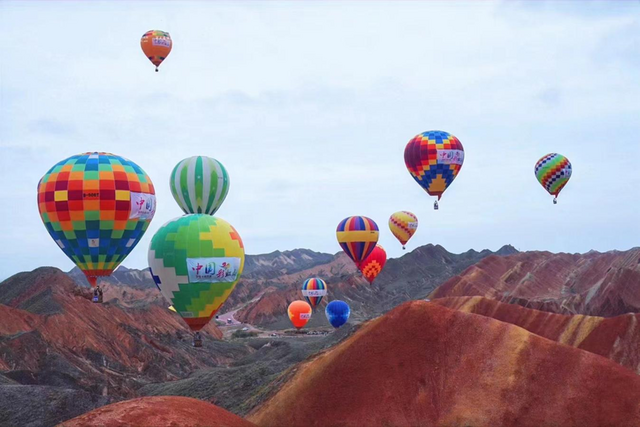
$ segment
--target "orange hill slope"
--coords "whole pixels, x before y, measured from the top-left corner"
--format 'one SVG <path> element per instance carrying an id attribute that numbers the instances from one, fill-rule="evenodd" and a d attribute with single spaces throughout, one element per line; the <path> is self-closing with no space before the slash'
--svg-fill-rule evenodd
<path id="1" fill-rule="evenodd" d="M 255 425 L 225 410 L 213 405 L 196 399 L 183 397 L 148 397 L 129 400 L 109 405 L 96 409 L 59 425 L 66 427 L 86 427 L 91 426 L 110 427 L 129 426 L 144 427 L 173 426 L 189 427 L 194 426 L 221 427 L 251 427 Z"/>
<path id="2" fill-rule="evenodd" d="M 296 368 L 292 378 L 273 396 L 250 416 L 250 420 L 261 426 L 414 426 L 418 425 L 477 426 L 619 426 L 640 426 L 640 377 L 611 361 L 599 356 L 545 339 L 513 325 L 470 313 L 465 313 L 422 301 L 404 303 L 386 315 L 367 323 L 356 334 L 333 349 Z"/>
<path id="3" fill-rule="evenodd" d="M 640 314 L 627 314 L 611 318 L 607 318 L 579 315 L 569 316 L 529 309 L 516 305 L 503 303 L 480 297 L 456 297 L 430 300 L 434 303 L 461 311 L 482 315 L 519 326 L 533 333 L 555 341 L 585 350 L 608 358 L 640 374 Z"/>

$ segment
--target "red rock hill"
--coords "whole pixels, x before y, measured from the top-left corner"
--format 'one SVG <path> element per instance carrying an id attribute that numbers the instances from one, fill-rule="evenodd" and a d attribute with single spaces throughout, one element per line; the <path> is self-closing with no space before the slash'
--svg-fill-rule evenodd
<path id="1" fill-rule="evenodd" d="M 166 397 L 146 397 L 116 403 L 99 408 L 59 425 L 65 427 L 87 427 L 91 426 L 110 427 L 130 426 L 143 427 L 175 426 L 188 427 L 204 426 L 211 427 L 251 427 L 255 425 L 229 412 L 214 405 L 195 399 L 183 397 Z"/>
<path id="2" fill-rule="evenodd" d="M 386 315 L 367 323 L 353 336 L 334 348 L 295 368 L 280 390 L 250 416 L 249 420 L 261 426 L 423 426 L 436 425 L 459 426 L 575 426 L 640 426 L 640 377 L 629 370 L 600 356 L 546 339 L 513 325 L 486 317 L 450 309 L 431 303 L 416 301 L 401 305 Z"/>

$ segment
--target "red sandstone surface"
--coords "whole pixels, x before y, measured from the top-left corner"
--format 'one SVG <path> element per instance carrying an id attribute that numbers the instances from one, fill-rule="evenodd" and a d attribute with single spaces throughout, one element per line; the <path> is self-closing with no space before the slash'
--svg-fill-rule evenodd
<path id="1" fill-rule="evenodd" d="M 554 254 L 547 252 L 524 252 L 505 257 L 490 256 L 468 268 L 461 274 L 445 282 L 431 294 L 430 298 L 465 296 L 481 296 L 505 302 L 516 303 L 527 307 L 568 314 L 581 314 L 610 317 L 632 312 L 640 312 L 640 249 L 634 249 L 625 252 L 613 251 L 605 253 L 591 252 L 584 254 Z"/>
<path id="2" fill-rule="evenodd" d="M 294 368 L 280 390 L 247 418 L 260 426 L 414 426 L 421 425 L 526 427 L 531 426 L 640 426 L 640 376 L 603 357 L 546 339 L 519 327 L 487 317 L 451 309 L 423 301 L 415 301 L 402 305 L 385 315 L 366 324 L 351 337 L 337 346 Z"/>
<path id="3" fill-rule="evenodd" d="M 455 298 L 443 298 L 431 300 L 432 303 L 462 311 L 486 316 L 521 327 L 535 334 L 558 342 L 585 350 L 608 358 L 640 374 L 640 314 L 627 314 L 610 318 L 579 315 L 568 316 L 536 310 L 524 308 L 518 305 L 508 304 L 480 297 L 459 297 Z"/>
<path id="4" fill-rule="evenodd" d="M 163 397 L 148 397 L 129 400 L 105 406 L 91 411 L 59 425 L 65 427 L 87 427 L 91 426 L 110 427 L 130 426 L 143 427 L 168 427 L 172 426 L 189 427 L 203 426 L 212 427 L 251 427 L 255 425 L 219 407 L 196 399 L 183 397 Z"/>

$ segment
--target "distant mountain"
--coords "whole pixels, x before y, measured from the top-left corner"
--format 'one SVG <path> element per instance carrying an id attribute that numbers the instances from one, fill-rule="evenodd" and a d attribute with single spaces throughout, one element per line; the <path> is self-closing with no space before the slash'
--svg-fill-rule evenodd
<path id="1" fill-rule="evenodd" d="M 327 283 L 329 295 L 322 303 L 337 299 L 345 300 L 350 304 L 353 318 L 359 320 L 369 319 L 387 311 L 405 301 L 424 298 L 443 282 L 484 258 L 491 255 L 507 256 L 518 252 L 511 246 L 505 246 L 495 253 L 488 250 L 478 252 L 471 250 L 461 254 L 452 254 L 441 246 L 429 244 L 418 248 L 399 258 L 388 260 L 384 268 L 372 286 L 362 277 L 354 264 L 345 254 L 339 253 L 333 256 L 330 262 L 316 265 L 314 267 L 275 277 L 263 284 L 247 282 L 244 286 L 270 286 L 271 290 L 238 312 L 236 318 L 246 323 L 267 325 L 277 328 L 285 328 L 290 327 L 286 314 L 286 308 L 291 301 L 302 298 L 299 287 L 306 278 L 316 276 L 323 278 Z M 315 326 L 328 326 L 323 314 L 311 317 Z M 256 291 L 248 294 L 257 295 Z"/>
<path id="2" fill-rule="evenodd" d="M 401 425 L 492 426 L 512 427 L 553 425 L 591 427 L 640 425 L 640 376 L 630 370 L 602 357 L 540 337 L 514 325 L 483 316 L 449 309 L 433 303 L 413 301 L 401 305 L 385 315 L 362 326 L 355 334 L 331 349 L 289 370 L 263 392 L 270 397 L 247 418 L 259 426 L 397 426 Z"/>
<path id="3" fill-rule="evenodd" d="M 616 316 L 630 312 L 640 313 L 640 248 L 627 251 L 614 251 L 603 253 L 592 251 L 585 254 L 574 254 L 542 252 L 525 252 L 506 257 L 490 256 L 471 266 L 460 274 L 449 279 L 432 293 L 431 297 L 436 298 L 462 296 L 481 296 L 546 311 L 568 314 L 583 314 L 593 316 Z"/>
<path id="4" fill-rule="evenodd" d="M 256 338 L 215 341 L 223 335 L 213 323 L 205 329 L 205 348 L 193 349 L 187 328 L 177 315 L 167 310 L 167 304 L 147 272 L 121 267 L 109 278 L 104 278 L 105 305 L 92 304 L 85 277 L 77 268 L 67 274 L 49 266 L 18 274 L 0 283 L 0 425 L 12 425 L 22 416 L 26 425 L 48 426 L 109 402 L 141 395 L 180 395 L 202 399 L 241 415 L 261 406 L 294 376 L 293 386 L 304 396 L 309 386 L 295 373 L 304 371 L 309 361 L 333 359 L 370 338 L 349 338 L 355 331 L 393 319 L 394 333 L 381 329 L 365 348 L 375 357 L 387 357 L 387 365 L 363 368 L 378 370 L 421 396 L 422 378 L 439 391 L 429 398 L 440 408 L 456 409 L 444 395 L 452 391 L 437 385 L 451 381 L 453 388 L 473 390 L 474 381 L 498 381 L 491 394 L 467 397 L 482 404 L 477 409 L 482 412 L 492 404 L 505 409 L 495 395 L 536 395 L 538 387 L 551 387 L 537 376 L 552 377 L 558 372 L 538 355 L 547 352 L 560 357 L 570 381 L 584 381 L 591 369 L 591 353 L 606 357 L 631 370 L 639 370 L 637 314 L 609 318 L 559 315 L 530 308 L 563 313 L 579 312 L 612 316 L 639 308 L 640 249 L 622 252 L 576 254 L 520 253 L 508 245 L 495 252 L 486 250 L 452 254 L 439 245 L 426 245 L 389 262 L 372 286 L 367 283 L 346 254 L 324 254 L 302 249 L 247 257 L 245 273 L 220 313 L 233 312 L 236 319 L 270 329 L 291 329 L 285 310 L 292 299 L 301 299 L 300 286 L 305 278 L 317 276 L 326 279 L 330 294 L 315 311 L 306 329 L 323 328 L 333 331 L 324 317 L 324 307 L 329 300 L 343 299 L 353 307 L 350 323 L 324 337 L 310 336 Z M 525 356 L 523 372 L 511 372 L 507 360 L 500 368 L 506 376 L 525 375 L 523 389 L 514 390 L 501 379 L 483 376 L 475 361 L 500 359 L 500 354 L 518 354 L 518 367 Z M 466 316 L 484 318 L 456 328 L 462 318 L 447 313 L 448 308 L 395 311 L 366 323 L 405 301 L 436 297 L 430 307 L 447 306 Z M 383 355 L 377 345 L 397 335 L 397 349 L 429 358 L 429 369 L 405 360 L 395 349 Z M 588 397 L 570 387 L 577 402 L 601 396 L 601 387 L 610 387 L 608 380 L 594 385 Z M 319 382 L 320 395 L 331 389 L 335 393 L 356 392 L 344 384 Z M 536 344 L 542 337 L 567 345 L 582 355 L 566 354 L 547 344 Z M 437 418 L 443 413 L 397 400 L 398 407 L 409 405 L 409 414 L 428 413 Z M 262 421 L 277 413 L 269 401 L 257 413 Z M 451 320 L 452 333 L 439 323 L 441 317 Z M 534 403 L 526 399 L 512 403 L 517 409 Z M 607 375 L 627 381 L 606 367 L 598 366 Z M 509 325 L 484 329 L 494 319 Z M 619 407 L 607 397 L 603 401 L 615 412 Z M 538 363 L 542 370 L 528 370 L 526 363 Z M 467 376 L 453 368 L 454 364 L 470 370 Z M 554 415 L 561 412 L 555 401 L 551 403 Z M 297 408 L 284 423 L 297 419 Z M 417 348 L 401 347 L 413 339 Z M 415 368 L 427 376 L 413 378 Z M 332 347 L 345 339 L 350 345 Z M 324 370 L 314 371 L 310 375 L 325 375 Z M 478 297 L 447 297 L 466 294 Z M 433 371 L 432 361 L 442 370 Z M 525 421 L 530 414 L 518 413 Z M 68 404 L 77 398 L 78 407 Z M 402 361 L 412 372 L 398 365 Z"/>
<path id="5" fill-rule="evenodd" d="M 268 279 L 297 272 L 311 268 L 315 266 L 331 262 L 333 256 L 329 254 L 315 252 L 307 249 L 297 249 L 288 251 L 276 251 L 268 254 L 260 255 L 246 255 L 243 277 L 249 278 Z"/>
<path id="6" fill-rule="evenodd" d="M 99 284 L 116 285 L 124 285 L 138 289 L 157 289 L 148 268 L 142 270 L 134 269 L 130 269 L 124 266 L 120 266 L 109 276 L 99 278 Z M 67 274 L 80 286 L 90 287 L 85 275 L 79 268 L 75 267 Z"/>

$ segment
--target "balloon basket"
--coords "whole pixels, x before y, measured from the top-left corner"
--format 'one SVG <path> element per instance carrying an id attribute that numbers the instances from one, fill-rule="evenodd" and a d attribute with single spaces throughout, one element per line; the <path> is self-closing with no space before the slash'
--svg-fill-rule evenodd
<path id="1" fill-rule="evenodd" d="M 439 208 L 438 202 L 436 200 L 434 203 L 434 210 L 438 210 Z"/>
<path id="2" fill-rule="evenodd" d="M 198 334 L 194 335 L 192 346 L 197 348 L 202 347 L 202 339 L 200 335 Z"/>
<path id="3" fill-rule="evenodd" d="M 554 205 L 557 204 L 557 198 L 555 198 L 554 197 L 553 202 Z"/>

